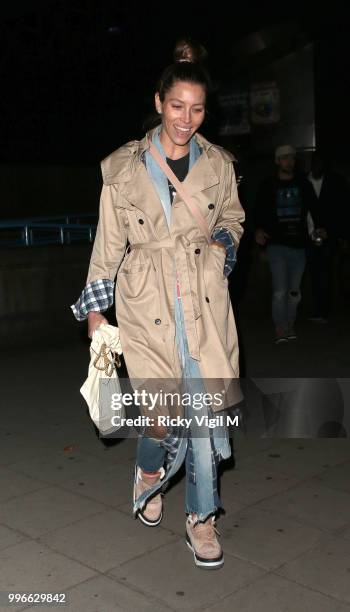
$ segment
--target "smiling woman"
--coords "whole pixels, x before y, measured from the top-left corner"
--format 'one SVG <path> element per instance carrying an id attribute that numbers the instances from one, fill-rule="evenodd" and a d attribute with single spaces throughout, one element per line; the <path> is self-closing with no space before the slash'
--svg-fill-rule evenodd
<path id="1" fill-rule="evenodd" d="M 205 111 L 206 94 L 202 86 L 194 83 L 185 83 L 180 81 L 175 83 L 169 92 L 164 95 L 162 101 L 159 92 L 156 93 L 155 100 L 157 112 L 162 115 L 162 128 L 160 139 L 164 149 L 167 151 L 167 156 L 173 159 L 177 159 L 183 156 L 189 152 L 189 141 L 193 134 L 198 130 L 204 119 Z"/>
<path id="2" fill-rule="evenodd" d="M 205 118 L 207 94 L 210 87 L 209 77 L 202 65 L 194 60 L 201 47 L 183 41 L 175 50 L 176 61 L 165 69 L 156 88 L 155 107 L 161 121 L 139 141 L 130 142 L 115 151 L 102 162 L 103 185 L 99 221 L 85 289 L 72 311 L 80 321 L 88 316 L 89 336 L 105 319 L 102 314 L 112 303 L 115 289 L 117 318 L 126 365 L 132 381 L 145 380 L 155 387 L 180 380 L 182 390 L 193 398 L 184 413 L 191 423 L 189 432 L 167 426 L 160 420 L 139 434 L 134 482 L 134 514 L 147 526 L 156 527 L 162 519 L 162 487 L 186 461 L 186 542 L 193 553 L 196 566 L 214 570 L 224 564 L 222 549 L 217 539 L 214 518 L 221 503 L 218 493 L 217 466 L 221 459 L 228 458 L 231 452 L 227 428 L 221 424 L 213 428 L 195 423 L 195 397 L 215 388 L 213 381 L 220 381 L 220 390 L 239 376 L 237 335 L 228 292 L 227 277 L 233 267 L 245 217 L 239 201 L 231 154 L 207 140 L 197 132 Z M 209 417 L 241 400 L 238 392 L 231 394 L 229 404 L 217 406 L 214 402 L 203 405 L 199 416 Z"/>

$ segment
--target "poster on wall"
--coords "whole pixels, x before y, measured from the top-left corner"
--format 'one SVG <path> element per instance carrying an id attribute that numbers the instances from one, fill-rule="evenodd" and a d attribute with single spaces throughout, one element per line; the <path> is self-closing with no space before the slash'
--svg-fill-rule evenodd
<path id="1" fill-rule="evenodd" d="M 249 105 L 249 91 L 239 91 L 223 94 L 218 97 L 218 101 L 221 111 L 222 116 L 221 125 L 219 131 L 220 135 L 238 135 L 250 133 L 250 127 L 249 114 L 250 110 Z"/>
<path id="2" fill-rule="evenodd" d="M 280 119 L 280 93 L 276 83 L 273 82 L 254 83 L 251 88 L 250 98 L 251 122 L 254 125 L 269 125 L 278 123 Z"/>

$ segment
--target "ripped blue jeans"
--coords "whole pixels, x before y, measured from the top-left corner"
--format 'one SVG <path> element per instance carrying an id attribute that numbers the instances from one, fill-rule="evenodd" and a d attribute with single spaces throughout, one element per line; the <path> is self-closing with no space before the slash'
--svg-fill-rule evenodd
<path id="1" fill-rule="evenodd" d="M 196 513 L 199 519 L 203 520 L 222 506 L 218 493 L 217 482 L 217 467 L 221 459 L 229 458 L 231 454 L 227 425 L 217 425 L 211 428 L 196 422 L 195 415 L 213 417 L 212 408 L 203 406 L 199 413 L 193 400 L 190 405 L 186 407 L 185 417 L 190 419 L 191 425 L 187 431 L 183 431 L 177 450 L 176 457 L 161 483 L 143 494 L 135 501 L 134 512 L 139 508 L 143 507 L 148 497 L 163 486 L 178 470 L 185 460 L 186 476 L 186 492 L 185 507 L 186 513 Z M 197 361 L 190 356 L 185 329 L 181 300 L 176 298 L 175 305 L 176 338 L 182 369 L 184 391 L 192 396 L 196 394 L 206 392 Z M 146 471 L 158 471 L 166 459 L 166 450 L 162 445 L 162 441 L 142 436 L 138 438 L 137 459 L 137 465 Z"/>
<path id="2" fill-rule="evenodd" d="M 271 244 L 267 246 L 267 255 L 271 270 L 273 290 L 272 303 L 272 316 L 274 324 L 276 328 L 289 329 L 294 326 L 297 314 L 297 309 L 301 299 L 300 285 L 304 271 L 306 257 L 304 248 L 294 248 L 278 244 Z"/>

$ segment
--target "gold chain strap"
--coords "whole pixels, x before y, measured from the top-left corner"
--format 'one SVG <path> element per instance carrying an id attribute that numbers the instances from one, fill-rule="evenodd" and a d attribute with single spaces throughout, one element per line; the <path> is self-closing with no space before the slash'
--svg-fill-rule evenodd
<path id="1" fill-rule="evenodd" d="M 108 349 L 108 351 L 112 356 L 111 360 L 107 352 L 107 347 L 104 342 L 101 346 L 100 352 L 97 355 L 93 363 L 96 368 L 97 369 L 105 372 L 106 376 L 111 377 L 113 373 L 115 367 L 119 368 L 121 366 L 121 362 L 120 358 L 118 354 L 113 352 L 112 350 Z M 100 359 L 104 360 L 102 366 L 97 365 Z"/>

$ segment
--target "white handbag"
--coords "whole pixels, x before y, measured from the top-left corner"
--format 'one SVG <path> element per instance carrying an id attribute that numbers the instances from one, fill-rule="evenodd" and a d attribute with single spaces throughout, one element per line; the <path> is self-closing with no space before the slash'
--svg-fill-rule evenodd
<path id="1" fill-rule="evenodd" d="M 118 327 L 103 323 L 93 332 L 90 348 L 90 361 L 87 379 L 79 390 L 88 404 L 90 417 L 103 436 L 110 435 L 117 431 L 122 425 L 121 419 L 125 417 L 125 408 L 122 402 L 122 395 L 120 382 L 115 368 L 120 366 L 120 360 L 118 356 L 122 354 L 122 349 L 120 341 Z M 119 401 L 111 401 L 118 396 Z"/>

